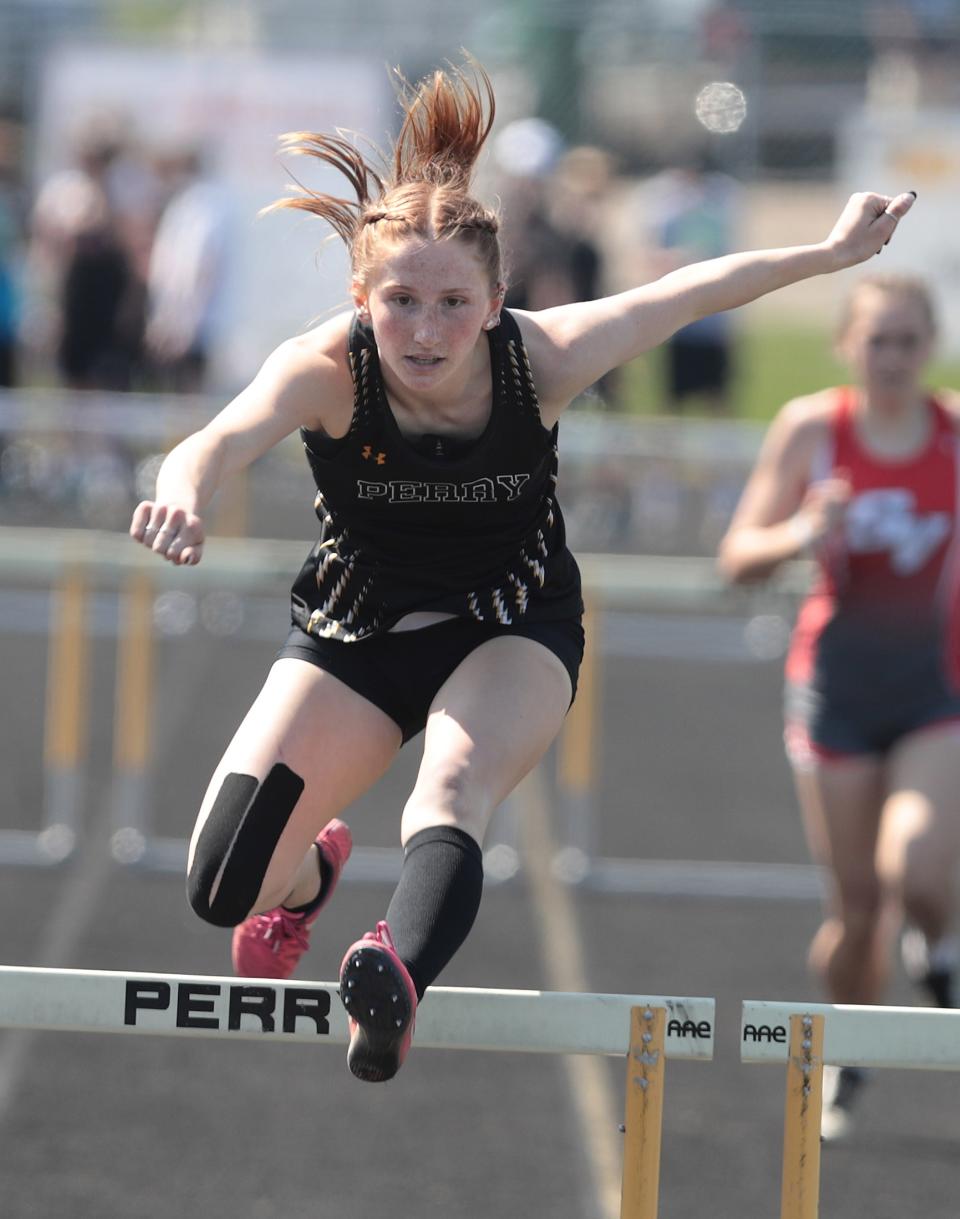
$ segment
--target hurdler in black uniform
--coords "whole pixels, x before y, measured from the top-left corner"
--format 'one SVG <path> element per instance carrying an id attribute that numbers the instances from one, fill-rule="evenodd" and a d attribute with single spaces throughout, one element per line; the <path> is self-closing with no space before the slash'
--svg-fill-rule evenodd
<path id="1" fill-rule="evenodd" d="M 293 630 L 280 654 L 313 661 L 381 708 L 400 725 L 405 741 L 422 728 L 435 693 L 464 657 L 479 644 L 500 634 L 518 634 L 540 641 L 566 665 L 574 691 L 583 648 L 580 572 L 566 542 L 562 513 L 556 500 L 558 424 L 548 431 L 542 424 L 533 380 L 517 321 L 504 309 L 499 326 L 488 332 L 494 402 L 484 433 L 469 442 L 444 436 L 404 437 L 388 405 L 372 331 L 355 320 L 348 339 L 356 400 L 350 430 L 342 439 L 303 429 L 304 445 L 318 489 L 316 508 L 323 528 L 292 589 Z M 451 613 L 454 618 L 414 630 L 390 631 L 407 614 L 424 611 Z"/>

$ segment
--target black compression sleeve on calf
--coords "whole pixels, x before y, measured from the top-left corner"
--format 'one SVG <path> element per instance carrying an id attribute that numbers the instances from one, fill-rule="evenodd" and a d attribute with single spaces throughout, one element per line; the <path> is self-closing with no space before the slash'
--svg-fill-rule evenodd
<path id="1" fill-rule="evenodd" d="M 481 900 L 483 884 L 482 852 L 476 840 L 456 827 L 438 826 L 420 831 L 409 840 L 405 849 L 400 879 L 388 908 L 386 918 L 397 952 L 408 968 L 420 998 L 434 981 L 465 940 L 474 922 Z"/>
<path id="2" fill-rule="evenodd" d="M 276 763 L 261 784 L 252 776 L 234 773 L 226 775 L 198 839 L 193 864 L 187 878 L 187 893 L 192 908 L 205 920 L 217 926 L 232 927 L 246 918 L 258 895 L 276 846 L 304 789 L 304 780 L 284 764 Z"/>

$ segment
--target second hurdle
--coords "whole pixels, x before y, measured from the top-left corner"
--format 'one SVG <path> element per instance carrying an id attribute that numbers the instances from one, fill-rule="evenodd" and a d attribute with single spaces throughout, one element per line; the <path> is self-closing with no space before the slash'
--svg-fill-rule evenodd
<path id="1" fill-rule="evenodd" d="M 746 1063 L 778 1062 L 787 1066 L 780 1219 L 817 1219 L 819 1212 L 820 1157 L 820 1129 L 824 1065 L 941 1070 L 960 1070 L 960 1010 L 825 1004 L 805 1004 L 747 1000 L 742 1005 L 741 1060 Z"/>

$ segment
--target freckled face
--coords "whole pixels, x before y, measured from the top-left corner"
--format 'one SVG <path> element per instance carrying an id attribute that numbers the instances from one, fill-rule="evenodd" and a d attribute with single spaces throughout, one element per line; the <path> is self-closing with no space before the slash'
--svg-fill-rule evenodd
<path id="1" fill-rule="evenodd" d="M 914 297 L 883 291 L 864 291 L 855 303 L 849 325 L 838 346 L 840 352 L 869 393 L 882 396 L 913 394 L 919 386 L 924 366 L 930 358 L 934 336 L 925 310 Z"/>
<path id="2" fill-rule="evenodd" d="M 408 389 L 426 392 L 462 388 L 470 376 L 486 319 L 499 314 L 499 299 L 484 268 L 467 243 L 453 239 L 434 241 L 416 237 L 385 247 L 366 285 L 354 284 L 354 303 L 369 310 L 382 367 Z M 486 360 L 486 342 L 481 355 Z"/>

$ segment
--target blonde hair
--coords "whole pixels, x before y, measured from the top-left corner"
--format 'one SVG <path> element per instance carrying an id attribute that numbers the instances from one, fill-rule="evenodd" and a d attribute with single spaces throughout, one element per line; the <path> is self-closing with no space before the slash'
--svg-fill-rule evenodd
<path id="1" fill-rule="evenodd" d="M 937 330 L 936 310 L 930 289 L 921 277 L 906 273 L 888 272 L 865 275 L 859 278 L 847 295 L 842 305 L 836 328 L 836 336 L 839 341 L 845 337 L 853 321 L 857 304 L 863 295 L 871 290 L 914 301 L 922 311 L 928 324 L 931 334 L 935 334 Z"/>
<path id="2" fill-rule="evenodd" d="M 314 157 L 338 170 L 348 181 L 355 198 L 342 198 L 294 186 L 294 195 L 277 201 L 266 210 L 291 208 L 309 211 L 325 220 L 348 248 L 354 281 L 366 284 L 380 245 L 415 235 L 430 240 L 453 238 L 471 244 L 495 287 L 503 277 L 498 215 L 472 197 L 470 187 L 476 162 L 493 125 L 495 104 L 492 82 L 478 62 L 467 59 L 468 69 L 451 66 L 449 71 L 439 70 L 412 87 L 397 71 L 398 93 L 404 117 L 390 155 L 375 167 L 345 136 L 296 131 L 280 137 L 285 152 Z"/>

